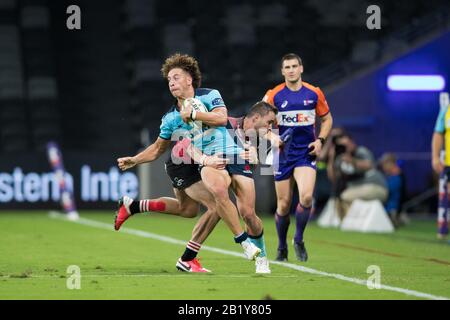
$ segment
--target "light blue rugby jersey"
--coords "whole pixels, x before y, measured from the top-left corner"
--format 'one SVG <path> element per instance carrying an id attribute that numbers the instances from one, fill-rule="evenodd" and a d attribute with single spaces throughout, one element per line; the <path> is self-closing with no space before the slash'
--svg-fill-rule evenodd
<path id="1" fill-rule="evenodd" d="M 201 150 L 204 154 L 211 155 L 222 153 L 225 155 L 239 154 L 243 151 L 234 141 L 225 126 L 217 127 L 210 127 L 203 124 L 203 132 L 201 136 L 196 136 L 193 140 L 194 146 Z M 176 105 L 173 105 L 171 109 L 163 116 L 160 128 L 160 133 L 159 137 L 166 140 L 178 141 L 180 137 L 188 137 L 193 138 L 193 126 L 183 122 L 178 109 Z M 195 90 L 195 98 L 199 99 L 206 107 L 210 111 L 218 107 L 225 107 L 224 102 L 218 90 L 203 88 L 199 88 Z"/>

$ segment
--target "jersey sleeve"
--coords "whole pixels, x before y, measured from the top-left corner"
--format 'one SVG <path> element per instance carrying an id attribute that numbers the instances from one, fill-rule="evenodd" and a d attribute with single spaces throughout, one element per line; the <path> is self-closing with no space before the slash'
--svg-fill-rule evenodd
<path id="1" fill-rule="evenodd" d="M 441 108 L 437 119 L 436 122 L 434 131 L 442 134 L 445 132 L 445 115 L 447 111 L 447 108 Z"/>
<path id="2" fill-rule="evenodd" d="M 316 114 L 321 117 L 327 115 L 325 114 L 329 113 L 329 107 L 324 95 L 320 88 L 316 88 L 316 90 L 315 90 L 318 96 L 318 98 L 316 108 Z"/>
<path id="3" fill-rule="evenodd" d="M 221 107 L 225 107 L 225 103 L 219 91 L 217 90 L 211 90 L 206 97 L 203 102 L 206 107 L 207 107 L 208 111 L 211 111 L 216 108 Z"/>
<path id="4" fill-rule="evenodd" d="M 268 90 L 263 98 L 263 101 L 268 103 L 272 105 L 274 105 L 274 90 Z"/>
<path id="5" fill-rule="evenodd" d="M 170 140 L 173 132 L 172 126 L 171 126 L 167 115 L 163 117 L 162 120 L 160 127 L 160 132 L 159 137 L 166 140 Z"/>

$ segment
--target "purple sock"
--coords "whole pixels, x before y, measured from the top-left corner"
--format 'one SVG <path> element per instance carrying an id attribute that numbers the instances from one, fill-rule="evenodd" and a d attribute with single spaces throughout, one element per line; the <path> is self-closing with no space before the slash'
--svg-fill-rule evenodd
<path id="1" fill-rule="evenodd" d="M 278 237 L 279 242 L 278 247 L 279 250 L 283 249 L 287 249 L 287 235 L 288 229 L 290 222 L 290 218 L 289 214 L 282 216 L 277 213 L 275 213 L 275 219 Z"/>
<path id="2" fill-rule="evenodd" d="M 294 242 L 299 243 L 303 242 L 303 234 L 309 219 L 311 210 L 311 207 L 308 208 L 304 207 L 300 204 L 299 204 L 295 212 L 296 218 L 296 232 L 294 238 Z"/>

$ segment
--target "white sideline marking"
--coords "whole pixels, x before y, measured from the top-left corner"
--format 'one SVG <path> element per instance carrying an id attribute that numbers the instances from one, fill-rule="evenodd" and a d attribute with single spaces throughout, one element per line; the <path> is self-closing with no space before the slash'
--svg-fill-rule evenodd
<path id="1" fill-rule="evenodd" d="M 168 277 L 172 278 L 174 277 L 185 278 L 191 277 L 192 279 L 193 274 L 184 272 L 181 274 L 175 274 L 171 273 L 165 274 L 116 274 L 118 273 L 110 274 L 82 274 L 82 278 L 121 278 L 125 277 L 136 278 L 161 278 Z M 208 276 L 212 276 L 215 278 L 244 278 L 248 279 L 250 275 L 236 274 L 228 274 L 224 275 L 212 274 L 197 274 L 199 275 Z M 57 274 L 49 274 L 47 275 L 43 274 L 38 275 L 27 275 L 25 278 L 46 279 L 61 278 L 61 275 Z M 292 275 L 270 275 L 270 278 L 298 278 L 298 276 Z M 24 278 L 8 275 L 2 275 L 0 279 L 16 279 L 21 280 Z M 259 277 L 263 277 L 265 275 L 261 275 L 253 274 L 255 278 Z M 62 278 L 66 278 L 65 274 Z"/>
<path id="2" fill-rule="evenodd" d="M 290 263 L 270 260 L 270 263 L 282 266 L 303 272 L 337 279 L 365 286 L 367 286 L 367 280 L 363 280 L 361 279 L 348 277 L 340 274 L 324 272 L 324 271 L 317 270 Z M 111 224 L 88 219 L 80 217 L 78 220 L 68 220 L 64 214 L 54 211 L 50 211 L 48 215 L 52 218 L 59 219 L 80 224 L 107 230 L 114 231 L 112 223 Z M 169 243 L 185 246 L 186 242 L 169 237 L 156 234 L 149 232 L 127 228 L 121 228 L 121 233 L 125 233 Z M 380 284 L 380 288 L 385 290 L 397 292 L 416 297 L 434 300 L 450 300 L 450 298 L 441 296 L 437 296 L 430 294 L 412 290 Z M 202 246 L 202 250 L 204 250 L 219 253 L 226 255 L 245 258 L 244 254 L 232 251 L 206 246 Z"/>

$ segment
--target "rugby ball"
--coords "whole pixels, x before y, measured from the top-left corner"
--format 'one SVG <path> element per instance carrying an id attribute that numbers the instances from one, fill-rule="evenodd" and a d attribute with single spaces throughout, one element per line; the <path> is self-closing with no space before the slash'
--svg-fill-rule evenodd
<path id="1" fill-rule="evenodd" d="M 182 107 L 184 108 L 189 105 L 197 112 L 208 112 L 207 108 L 199 99 L 195 98 L 189 98 L 183 101 Z M 194 128 L 197 129 L 202 129 L 202 122 L 200 121 L 193 121 L 191 120 L 187 123 L 190 125 Z"/>

